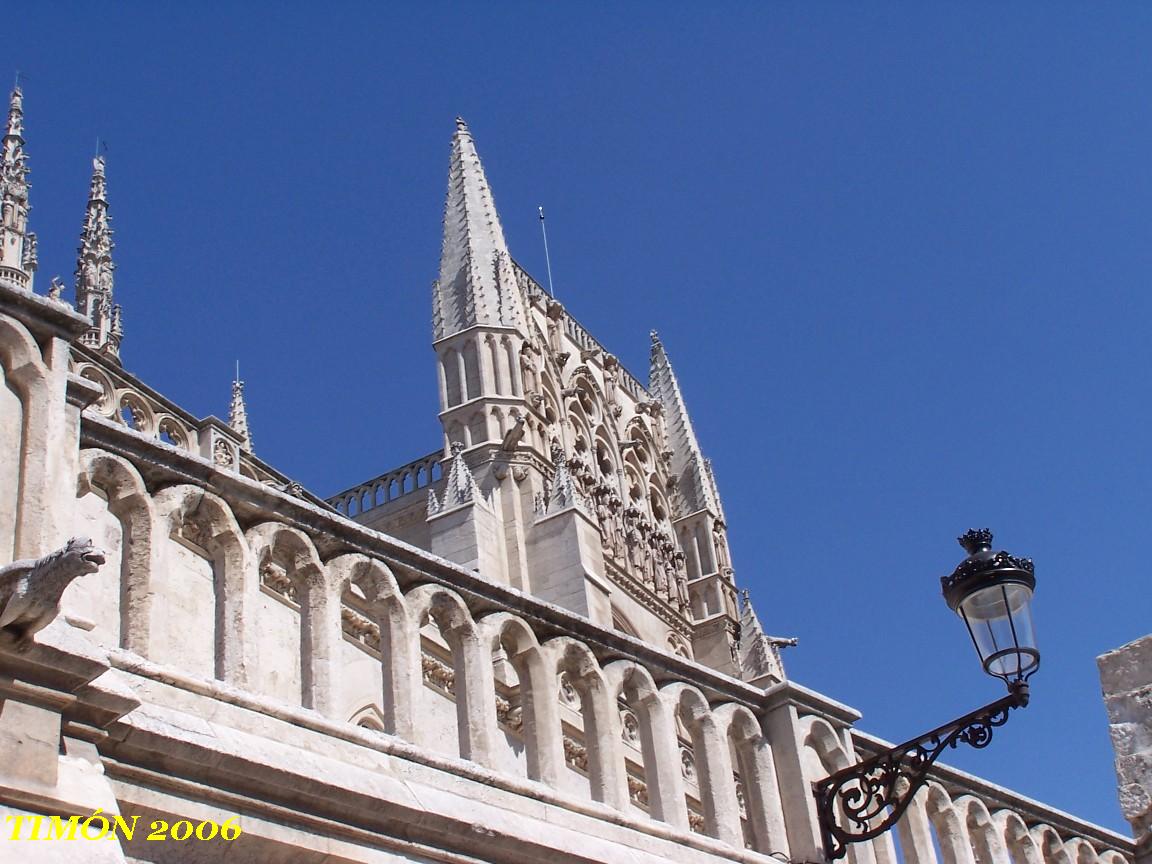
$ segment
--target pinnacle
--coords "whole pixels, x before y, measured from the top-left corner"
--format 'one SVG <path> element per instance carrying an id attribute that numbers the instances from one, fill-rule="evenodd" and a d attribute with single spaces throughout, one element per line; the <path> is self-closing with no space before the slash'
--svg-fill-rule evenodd
<path id="1" fill-rule="evenodd" d="M 522 328 L 525 317 L 523 300 L 511 269 L 511 263 L 495 203 L 471 134 L 463 118 L 457 118 L 455 132 L 452 138 L 448 183 L 443 222 L 443 236 L 439 278 L 434 297 L 435 321 L 435 338 L 440 339 L 478 324 Z"/>

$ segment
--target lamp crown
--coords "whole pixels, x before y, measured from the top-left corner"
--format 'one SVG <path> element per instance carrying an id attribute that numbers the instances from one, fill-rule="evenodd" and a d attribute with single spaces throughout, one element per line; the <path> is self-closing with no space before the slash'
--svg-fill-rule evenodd
<path id="1" fill-rule="evenodd" d="M 956 539 L 969 555 L 973 555 L 983 551 L 990 551 L 993 539 L 993 535 L 990 529 L 984 528 L 980 529 L 971 529 Z"/>

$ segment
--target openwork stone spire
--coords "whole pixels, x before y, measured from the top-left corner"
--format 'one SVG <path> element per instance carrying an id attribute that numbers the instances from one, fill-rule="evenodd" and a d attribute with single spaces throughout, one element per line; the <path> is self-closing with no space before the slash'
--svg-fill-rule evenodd
<path id="1" fill-rule="evenodd" d="M 244 383 L 237 375 L 232 384 L 231 402 L 229 416 L 229 425 L 241 436 L 243 449 L 250 453 L 253 452 L 252 440 L 243 393 L 244 389 Z"/>
<path id="2" fill-rule="evenodd" d="M 682 516 L 701 510 L 707 510 L 718 516 L 722 515 L 719 499 L 710 467 L 703 456 L 696 438 L 680 388 L 666 352 L 656 331 L 651 331 L 651 361 L 649 390 L 663 405 L 669 445 L 672 451 L 671 471 L 677 478 L 684 511 L 678 515 Z"/>
<path id="3" fill-rule="evenodd" d="M 769 636 L 765 633 L 751 602 L 748 590 L 742 592 L 742 605 L 740 621 L 740 638 L 738 649 L 742 680 L 749 682 L 777 683 L 786 679 L 780 653 L 781 646 L 796 646 L 797 640 Z"/>
<path id="4" fill-rule="evenodd" d="M 463 456 L 464 446 L 458 442 L 453 442 L 452 447 L 453 459 L 443 492 L 443 498 L 439 503 L 437 511 L 454 507 L 480 500 L 481 495 L 474 478 Z M 431 511 L 432 498 L 429 502 Z"/>
<path id="5" fill-rule="evenodd" d="M 113 304 L 113 275 L 115 267 L 111 256 L 113 245 L 108 207 L 104 158 L 98 155 L 93 160 L 93 173 L 85 218 L 82 230 L 77 263 L 75 297 L 77 311 L 92 319 L 92 327 L 80 338 L 84 345 L 105 353 L 118 362 L 122 333 L 120 307 Z"/>
<path id="6" fill-rule="evenodd" d="M 557 442 L 553 448 L 551 454 L 554 470 L 546 512 L 550 514 L 575 506 L 585 511 L 589 509 L 587 499 L 578 488 L 568 466 L 562 447 Z"/>
<path id="7" fill-rule="evenodd" d="M 31 290 L 34 271 L 37 266 L 36 234 L 27 231 L 28 212 L 30 208 L 27 157 L 24 149 L 23 126 L 23 95 L 18 85 L 11 93 L 7 124 L 0 156 L 0 280 L 25 290 Z"/>
<path id="8" fill-rule="evenodd" d="M 443 239 L 439 278 L 435 284 L 433 302 L 434 338 L 438 340 L 477 324 L 510 327 L 524 330 L 526 321 L 524 300 L 517 282 L 493 198 L 471 135 L 464 121 L 457 117 L 457 127 L 452 142 L 448 187 L 443 222 Z"/>

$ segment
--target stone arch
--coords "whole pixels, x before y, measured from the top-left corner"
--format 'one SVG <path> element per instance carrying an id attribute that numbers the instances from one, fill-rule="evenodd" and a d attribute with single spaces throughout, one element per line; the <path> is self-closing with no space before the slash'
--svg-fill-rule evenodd
<path id="1" fill-rule="evenodd" d="M 1064 844 L 1056 830 L 1047 824 L 1040 824 L 1031 828 L 1030 833 L 1035 840 L 1037 846 L 1041 853 L 1044 864 L 1072 864 L 1071 859 L 1066 850 Z"/>
<path id="2" fill-rule="evenodd" d="M 495 334 L 487 333 L 484 338 L 484 342 L 488 365 L 490 372 L 490 379 L 492 383 L 492 392 L 498 395 L 507 395 L 509 391 L 506 382 L 506 376 L 502 364 L 502 352 L 498 346 Z"/>
<path id="3" fill-rule="evenodd" d="M 942 786 L 930 781 L 927 785 L 926 806 L 927 816 L 935 831 L 944 864 L 974 864 L 971 840 L 968 833 L 966 824 L 953 804 L 950 795 Z"/>
<path id="4" fill-rule="evenodd" d="M 349 718 L 348 722 L 357 727 L 383 732 L 387 731 L 385 728 L 383 715 L 375 704 L 369 703 L 353 713 Z"/>
<path id="5" fill-rule="evenodd" d="M 93 487 L 99 488 L 108 502 L 108 510 L 120 521 L 123 541 L 119 595 L 119 646 L 143 656 L 149 656 L 152 595 L 150 581 L 155 565 L 156 540 L 155 531 L 157 520 L 154 505 L 143 480 L 133 465 L 121 457 L 96 449 L 84 449 L 79 455 L 79 471 L 77 481 L 77 497 L 82 497 Z"/>
<path id="6" fill-rule="evenodd" d="M 733 757 L 733 764 L 740 777 L 743 793 L 743 812 L 748 824 L 752 847 L 761 852 L 781 852 L 788 854 L 789 849 L 773 752 L 756 717 L 750 709 L 737 703 L 725 703 L 713 709 L 719 728 L 728 741 Z"/>
<path id="7" fill-rule="evenodd" d="M 413 702 L 420 682 L 419 654 L 407 606 L 392 571 L 382 562 L 359 553 L 347 553 L 329 560 L 326 565 L 334 596 L 339 602 L 342 620 L 345 624 L 343 612 L 350 605 L 345 598 L 354 585 L 364 597 L 364 612 L 377 633 L 381 667 L 381 686 L 380 691 L 381 721 L 385 731 L 411 741 L 415 739 Z M 347 634 L 350 627 L 341 625 Z M 352 612 L 359 614 L 361 610 L 352 608 Z"/>
<path id="8" fill-rule="evenodd" d="M 6 455 L 0 466 L 0 490 L 11 490 L 0 502 L 0 556 L 12 556 L 4 559 L 34 558 L 45 553 L 56 539 L 33 508 L 26 509 L 23 502 L 37 500 L 41 491 L 49 488 L 51 421 L 51 374 L 34 337 L 20 322 L 8 317 L 0 317 L 0 396 L 10 403 L 0 413 L 0 445 Z"/>
<path id="9" fill-rule="evenodd" d="M 461 353 L 463 372 L 462 386 L 464 400 L 468 401 L 480 397 L 483 392 L 483 377 L 481 367 L 481 360 L 475 339 L 469 338 L 464 342 Z"/>
<path id="10" fill-rule="evenodd" d="M 1014 864 L 1043 864 L 1041 849 L 1036 840 L 1019 814 L 1008 810 L 1002 810 L 993 815 L 993 819 L 997 826 Z"/>
<path id="11" fill-rule="evenodd" d="M 412 641 L 416 645 L 417 657 L 423 661 L 419 630 L 430 620 L 434 620 L 451 651 L 459 755 L 463 758 L 491 767 L 491 737 L 494 718 L 484 708 L 486 694 L 493 688 L 490 656 L 482 651 L 475 623 L 466 604 L 456 592 L 440 585 L 424 584 L 411 589 L 405 596 L 405 603 L 413 630 Z"/>
<path id="12" fill-rule="evenodd" d="M 330 683 L 336 644 L 336 608 L 327 585 L 327 576 L 311 538 L 298 529 L 276 522 L 265 522 L 248 529 L 246 539 L 256 565 L 261 588 L 287 601 L 297 609 L 298 621 L 296 653 L 299 665 L 299 678 L 295 696 L 303 706 L 331 715 L 332 707 Z M 282 697 L 289 698 L 288 692 L 278 692 Z M 265 676 L 269 670 L 261 669 Z"/>
<path id="13" fill-rule="evenodd" d="M 518 616 L 505 612 L 497 612 L 482 618 L 477 627 L 482 651 L 491 658 L 505 656 L 516 677 L 516 694 L 519 703 L 513 703 L 510 692 L 503 720 L 508 727 L 518 726 L 523 742 L 527 777 L 556 786 L 563 766 L 563 754 L 548 732 L 556 715 L 553 678 L 548 669 L 537 638 L 529 625 Z M 494 681 L 490 704 L 485 704 L 482 709 L 487 717 L 499 720 L 500 715 Z M 499 731 L 493 726 L 492 741 L 499 742 Z M 480 694 L 487 700 L 487 694 Z"/>
<path id="14" fill-rule="evenodd" d="M 695 687 L 683 682 L 675 682 L 665 686 L 661 691 L 675 705 L 678 718 L 690 737 L 691 753 L 681 754 L 687 779 L 691 780 L 694 774 L 698 786 L 704 822 L 704 833 L 738 848 L 744 847 L 729 747 L 723 730 L 704 695 Z"/>
<path id="15" fill-rule="evenodd" d="M 522 395 L 522 383 L 519 375 L 520 365 L 517 361 L 517 351 L 511 338 L 507 335 L 503 335 L 500 340 L 501 347 L 504 357 L 505 368 L 507 372 L 510 395 L 517 396 Z"/>
<path id="16" fill-rule="evenodd" d="M 615 703 L 597 659 L 587 645 L 572 638 L 563 636 L 551 639 L 543 646 L 553 678 L 553 693 L 558 692 L 563 674 L 578 695 L 583 724 L 584 746 L 586 750 L 590 796 L 619 810 L 626 810 L 629 803 L 626 782 L 620 769 L 623 757 L 620 744 L 619 717 Z M 563 747 L 563 731 L 558 721 L 552 732 Z"/>
<path id="17" fill-rule="evenodd" d="M 1085 839 L 1081 837 L 1076 837 L 1067 841 L 1064 846 L 1068 859 L 1075 864 L 1099 864 L 1101 858 L 1091 844 Z"/>
<path id="18" fill-rule="evenodd" d="M 442 353 L 440 368 L 443 382 L 445 406 L 450 407 L 460 404 L 464 401 L 463 394 L 463 387 L 464 379 L 461 366 L 462 361 L 458 352 L 453 348 L 448 348 Z"/>
<path id="19" fill-rule="evenodd" d="M 631 660 L 620 660 L 609 664 L 604 670 L 612 699 L 617 702 L 623 700 L 629 710 L 637 715 L 636 743 L 641 751 L 648 806 L 651 815 L 682 830 L 688 830 L 688 817 L 679 749 L 676 743 L 675 705 L 668 699 L 664 698 L 648 670 Z M 630 730 L 622 721 L 622 731 L 627 742 Z M 623 759 L 620 768 L 627 770 Z"/>
<path id="20" fill-rule="evenodd" d="M 983 801 L 971 795 L 965 795 L 954 800 L 953 806 L 964 822 L 976 859 L 981 862 L 999 862 L 1008 860 L 1008 852 L 1003 839 L 1002 833 Z"/>
<path id="21" fill-rule="evenodd" d="M 154 498 L 157 518 L 167 535 L 176 537 L 203 550 L 212 566 L 212 588 L 214 600 L 214 629 L 213 648 L 215 677 L 238 686 L 245 686 L 248 682 L 252 649 L 245 638 L 245 628 L 251 603 L 252 577 L 251 555 L 242 533 L 227 503 L 218 496 L 199 487 L 185 484 L 162 489 Z M 173 627 L 186 627 L 188 622 L 174 622 Z"/>

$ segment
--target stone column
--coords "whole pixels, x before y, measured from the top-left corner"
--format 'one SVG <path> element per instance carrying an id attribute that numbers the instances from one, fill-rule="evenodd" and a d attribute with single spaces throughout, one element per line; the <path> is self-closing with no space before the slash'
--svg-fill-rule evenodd
<path id="1" fill-rule="evenodd" d="M 907 864 L 938 864 L 932 840 L 932 830 L 925 807 L 926 790 L 920 789 L 896 825 L 904 858 Z"/>
<path id="2" fill-rule="evenodd" d="M 682 769 L 675 720 L 676 704 L 658 695 L 653 695 L 642 706 L 646 721 L 641 728 L 641 738 L 648 781 L 649 806 L 654 817 L 682 830 L 688 830 L 689 826 Z"/>
<path id="3" fill-rule="evenodd" d="M 764 734 L 771 743 L 781 796 L 781 805 L 792 861 L 813 861 L 824 860 L 815 800 L 811 791 L 811 781 L 806 775 L 803 765 L 803 743 L 799 736 L 799 719 L 796 707 L 788 702 L 780 702 L 766 711 L 762 718 Z"/>
<path id="4" fill-rule="evenodd" d="M 1121 811 L 1131 825 L 1136 845 L 1134 864 L 1152 864 L 1152 635 L 1148 635 L 1097 658 L 1114 751 Z"/>
<path id="5" fill-rule="evenodd" d="M 726 737 L 721 735 L 712 717 L 704 717 L 699 720 L 700 728 L 698 736 L 694 736 L 694 743 L 699 742 L 696 767 L 707 832 L 718 839 L 737 848 L 743 848 L 743 839 L 730 754 Z"/>

